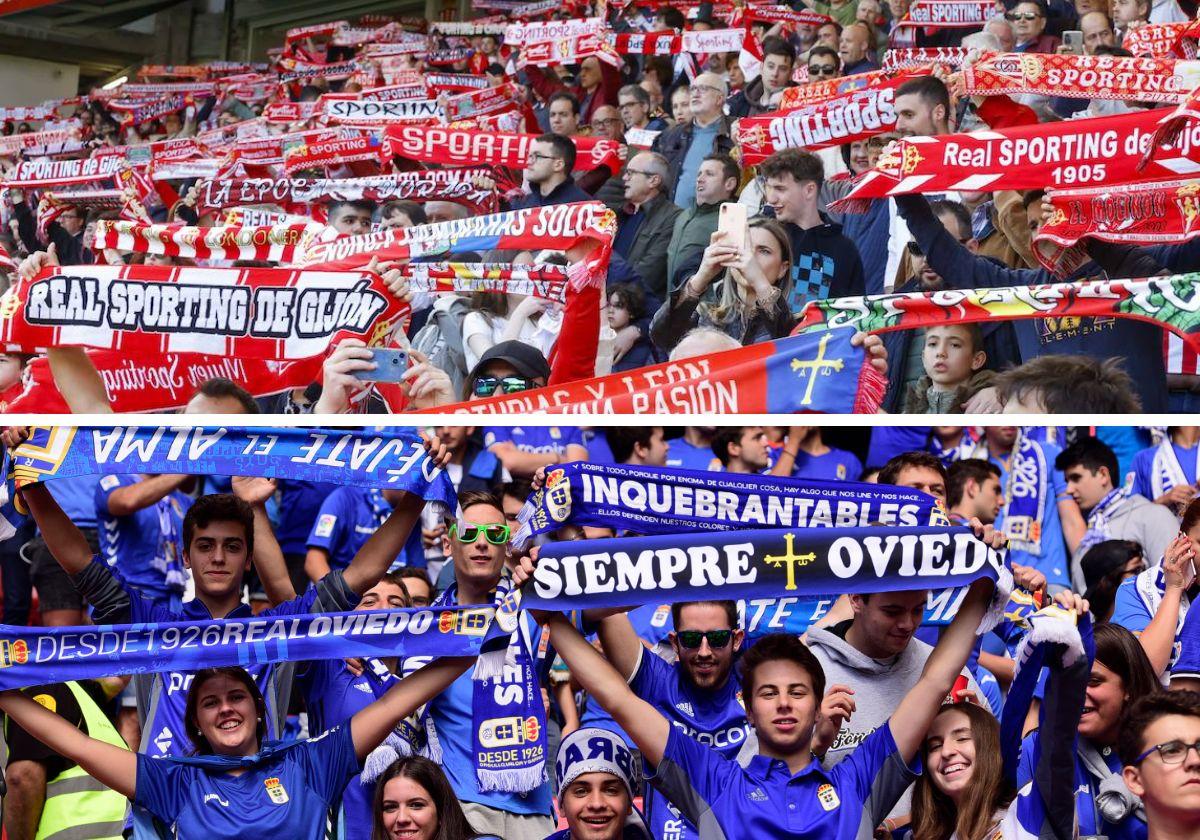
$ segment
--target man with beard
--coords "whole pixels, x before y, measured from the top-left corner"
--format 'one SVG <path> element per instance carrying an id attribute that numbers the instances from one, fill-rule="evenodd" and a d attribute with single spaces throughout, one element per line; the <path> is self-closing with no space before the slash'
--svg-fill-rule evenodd
<path id="1" fill-rule="evenodd" d="M 625 612 L 602 619 L 598 636 L 608 659 L 625 678 L 633 692 L 652 706 L 685 734 L 709 746 L 727 758 L 736 758 L 749 733 L 741 693 L 741 684 L 732 667 L 745 635 L 738 627 L 737 605 L 732 601 L 679 602 L 670 606 L 675 631 L 667 636 L 677 662 L 669 663 L 646 648 Z M 656 789 L 648 793 L 646 808 L 647 820 L 653 836 L 675 840 L 698 837 L 695 827 L 685 820 Z"/>

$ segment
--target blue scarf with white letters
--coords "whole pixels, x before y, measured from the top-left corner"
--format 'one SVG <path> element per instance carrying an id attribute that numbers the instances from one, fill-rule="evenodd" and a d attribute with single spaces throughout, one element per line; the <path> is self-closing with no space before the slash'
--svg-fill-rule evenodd
<path id="1" fill-rule="evenodd" d="M 447 475 L 430 460 L 418 435 L 412 429 L 400 428 L 372 432 L 338 429 L 197 427 L 193 428 L 33 426 L 29 439 L 7 455 L 5 474 L 16 486 L 65 477 L 111 474 L 168 474 L 261 476 L 373 488 L 389 488 L 407 491 L 433 504 L 439 513 L 456 509 L 456 493 Z"/>
<path id="2" fill-rule="evenodd" d="M 545 486 L 531 495 L 518 516 L 520 526 L 512 541 L 519 546 L 531 537 L 571 524 L 607 527 L 642 534 L 660 534 L 695 531 L 716 531 L 758 528 L 852 528 L 876 524 L 919 526 L 950 524 L 936 498 L 915 489 L 886 485 L 777 477 L 653 467 L 572 462 L 547 471 Z"/>
<path id="3" fill-rule="evenodd" d="M 538 676 L 538 664 L 546 655 L 545 647 L 533 652 L 522 614 L 515 611 L 510 579 L 505 575 L 498 584 L 495 601 L 509 611 L 490 624 L 473 681 L 471 757 L 480 791 L 530 792 L 546 781 L 546 718 Z M 427 742 L 427 756 L 436 763 L 440 763 L 443 749 L 430 716 L 426 714 L 423 720 Z M 457 603 L 457 584 L 452 584 L 435 600 L 434 607 L 450 607 Z M 484 658 L 495 660 L 498 655 L 499 663 L 489 667 Z"/>
<path id="4" fill-rule="evenodd" d="M 232 666 L 251 667 L 271 662 L 330 659 L 351 656 L 383 657 L 402 656 L 477 656 L 491 621 L 491 609 L 446 607 L 380 611 L 359 611 L 314 615 L 250 617 L 200 621 L 76 627 L 35 628 L 0 625 L 0 690 L 116 675 L 174 671 L 189 672 L 212 667 Z"/>
<path id="5" fill-rule="evenodd" d="M 710 599 L 718 589 L 722 598 L 745 599 L 840 592 L 854 593 L 963 587 L 982 577 L 999 582 L 997 605 L 1007 604 L 1011 579 L 999 554 L 974 536 L 968 528 L 914 527 L 910 528 L 802 528 L 671 535 L 553 543 L 541 547 L 533 577 L 522 587 L 522 609 L 568 610 Z"/>

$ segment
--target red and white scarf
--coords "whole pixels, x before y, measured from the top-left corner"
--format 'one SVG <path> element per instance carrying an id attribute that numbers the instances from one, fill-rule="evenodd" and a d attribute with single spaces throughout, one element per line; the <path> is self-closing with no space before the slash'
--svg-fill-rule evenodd
<path id="1" fill-rule="evenodd" d="M 353 162 L 378 161 L 381 149 L 379 138 L 373 134 L 343 129 L 342 130 L 325 132 L 294 147 L 285 149 L 283 156 L 284 171 L 289 177 L 298 172 L 310 169 L 341 165 Z"/>
<path id="2" fill-rule="evenodd" d="M 998 14 L 996 0 L 913 0 L 906 15 L 895 26 L 896 30 L 912 27 L 922 27 L 930 30 L 945 28 L 970 28 L 981 27 Z"/>
<path id="3" fill-rule="evenodd" d="M 1005 94 L 1036 94 L 1048 96 L 1172 103 L 1182 101 L 1200 82 L 1200 62 L 1180 61 L 1168 58 L 1136 58 L 1063 54 L 1010 53 L 988 55 L 963 70 L 964 91 L 973 96 L 987 96 Z"/>
<path id="4" fill-rule="evenodd" d="M 1175 54 L 1175 47 L 1184 33 L 1192 23 L 1191 21 L 1170 23 L 1148 23 L 1126 32 L 1122 42 L 1122 47 L 1128 50 L 1135 56 L 1145 56 L 1155 58 L 1183 57 Z"/>
<path id="5" fill-rule="evenodd" d="M 592 283 L 607 266 L 612 239 L 615 235 L 615 214 L 596 201 L 539 207 L 399 229 L 391 229 L 359 236 L 343 237 L 315 243 L 307 249 L 301 264 L 328 270 L 340 270 L 365 266 L 374 256 L 384 261 L 470 251 L 502 249 L 553 249 L 566 251 L 592 242 L 599 247 L 587 260 L 586 272 L 578 277 L 579 284 Z"/>
<path id="6" fill-rule="evenodd" d="M 470 294 L 477 292 L 490 292 L 526 295 L 561 303 L 565 302 L 569 279 L 566 267 L 554 264 L 537 264 L 523 265 L 500 263 L 466 263 L 445 262 L 441 263 L 409 263 L 400 268 L 414 291 L 435 294 L 443 293 Z"/>
<path id="7" fill-rule="evenodd" d="M 911 71 L 887 71 L 879 70 L 855 75 L 810 83 L 785 89 L 780 102 L 780 110 L 786 111 L 832 99 L 854 91 L 891 86 L 891 82 L 902 72 L 905 79 L 928 73 L 915 73 Z"/>
<path id="8" fill-rule="evenodd" d="M 883 57 L 882 70 L 887 71 L 901 69 L 914 69 L 936 64 L 943 65 L 953 69 L 961 67 L 970 51 L 962 47 L 938 47 L 936 48 L 920 48 L 888 49 Z"/>
<path id="9" fill-rule="evenodd" d="M 1082 242 L 1087 237 L 1109 242 L 1131 244 L 1174 244 L 1200 236 L 1200 180 L 1160 182 L 1138 182 L 1091 188 L 1049 191 L 1046 197 L 1054 209 L 1050 219 L 1044 222 L 1032 243 L 1035 255 L 1043 265 L 1059 274 L 1071 274 L 1089 259 Z"/>
<path id="10" fill-rule="evenodd" d="M 30 352 L 49 347 L 77 346 L 120 351 L 132 357 L 154 359 L 169 353 L 201 353 L 213 356 L 281 361 L 304 359 L 324 354 L 332 342 L 353 336 L 378 345 L 408 313 L 408 306 L 391 294 L 380 276 L 369 272 L 327 272 L 273 268 L 227 269 L 136 265 L 48 267 L 31 280 L 22 279 L 6 294 L 11 317 L 0 323 L 0 340 Z"/>
<path id="11" fill-rule="evenodd" d="M 436 100 L 379 100 L 368 98 L 357 98 L 347 99 L 328 97 L 323 102 L 323 116 L 329 123 L 359 126 L 380 126 L 407 123 L 426 123 L 442 119 L 444 113 Z"/>
<path id="12" fill-rule="evenodd" d="M 849 195 L 832 205 L 838 211 L 865 212 L 869 200 L 902 194 L 965 191 L 1023 190 L 1057 186 L 1116 184 L 1142 179 L 1159 180 L 1200 172 L 1200 127 L 1191 129 L 1138 171 L 1139 164 L 1161 119 L 1172 111 L 1136 111 L 1121 115 L 930 137 L 905 137 L 880 158 L 875 168 L 858 177 Z"/>
<path id="13" fill-rule="evenodd" d="M 457 166 L 490 165 L 524 169 L 530 149 L 539 135 L 474 131 L 441 127 L 390 126 L 383 130 L 382 152 L 385 162 L 397 157 L 423 163 L 436 163 Z M 613 172 L 620 171 L 619 142 L 601 138 L 576 136 L 571 138 L 578 150 L 574 169 L 587 172 L 605 165 Z"/>
<path id="14" fill-rule="evenodd" d="M 125 163 L 124 156 L 112 154 L 80 160 L 54 160 L 43 158 L 21 161 L 11 175 L 2 182 L 3 187 L 18 187 L 22 188 L 84 183 L 113 178 Z"/>
<path id="15" fill-rule="evenodd" d="M 824 101 L 788 111 L 777 111 L 739 120 L 733 133 L 741 148 L 743 166 L 757 165 L 779 150 L 790 148 L 823 149 L 867 138 L 894 130 L 896 120 L 893 106 L 896 89 L 913 77 L 908 75 L 895 77 L 885 86 L 861 89 Z"/>
<path id="16" fill-rule="evenodd" d="M 240 357 L 214 356 L 191 353 L 169 353 L 151 357 L 132 357 L 125 352 L 88 350 L 86 354 L 102 380 L 111 409 L 117 413 L 135 413 L 168 411 L 184 407 L 203 382 L 218 377 L 230 379 L 257 397 L 266 397 L 295 388 L 302 388 L 319 379 L 323 358 L 319 356 L 299 361 L 281 362 Z M 28 376 L 21 391 L 5 410 L 10 413 L 33 414 L 60 414 L 71 413 L 67 403 L 59 391 L 46 357 L 37 357 L 30 363 Z"/>
<path id="17" fill-rule="evenodd" d="M 128 252 L 137 252 L 201 260 L 249 260 L 279 262 L 294 262 L 308 244 L 319 235 L 326 234 L 329 229 L 316 222 L 309 222 L 261 227 L 198 227 L 175 224 L 148 224 L 124 221 L 101 220 L 97 223 L 93 248 L 97 252 L 106 249 Z"/>
<path id="18" fill-rule="evenodd" d="M 425 201 L 444 200 L 462 203 L 477 212 L 494 212 L 496 201 L 495 191 L 478 188 L 472 182 L 486 171 L 477 169 L 444 169 L 345 179 L 243 179 L 203 181 L 197 185 L 199 192 L 197 211 L 201 213 L 243 205 L 271 204 L 289 208 L 293 206 L 333 200 L 368 200 L 378 202 L 397 200 Z"/>

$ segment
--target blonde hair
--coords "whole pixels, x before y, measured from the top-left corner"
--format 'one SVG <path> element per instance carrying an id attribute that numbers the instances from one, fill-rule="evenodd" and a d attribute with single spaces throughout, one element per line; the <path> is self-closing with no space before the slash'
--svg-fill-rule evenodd
<path id="1" fill-rule="evenodd" d="M 698 308 L 701 315 L 714 324 L 726 324 L 739 317 L 743 325 L 749 322 L 753 307 L 745 298 L 742 290 L 727 269 L 716 283 L 717 297 L 716 302 L 702 301 Z M 783 226 L 775 219 L 760 216 L 751 219 L 748 226 L 752 229 L 764 229 L 775 239 L 780 248 L 781 257 L 786 266 L 783 278 L 776 284 L 783 295 L 788 295 L 791 287 L 791 270 L 793 259 L 790 240 Z"/>

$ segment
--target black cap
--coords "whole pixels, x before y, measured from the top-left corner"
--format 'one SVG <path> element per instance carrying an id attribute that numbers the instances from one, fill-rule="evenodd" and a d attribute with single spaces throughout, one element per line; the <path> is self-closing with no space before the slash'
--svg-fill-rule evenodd
<path id="1" fill-rule="evenodd" d="M 512 340 L 499 343 L 486 351 L 481 357 L 470 373 L 469 381 L 472 382 L 481 375 L 489 362 L 496 361 L 504 361 L 510 364 L 520 375 L 529 379 L 548 379 L 550 375 L 550 366 L 544 355 L 537 348 L 520 341 Z"/>
<path id="2" fill-rule="evenodd" d="M 1107 540 L 1091 546 L 1081 559 L 1080 564 L 1087 590 L 1093 588 L 1100 580 L 1119 569 L 1123 569 L 1134 557 L 1143 556 L 1141 546 L 1135 542 L 1124 540 Z"/>

